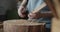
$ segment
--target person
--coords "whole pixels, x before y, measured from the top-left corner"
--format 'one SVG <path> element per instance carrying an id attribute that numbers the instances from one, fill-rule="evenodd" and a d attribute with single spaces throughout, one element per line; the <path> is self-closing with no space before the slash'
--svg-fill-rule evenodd
<path id="1" fill-rule="evenodd" d="M 26 16 L 26 11 L 30 12 L 28 14 L 28 18 L 34 19 L 38 22 L 45 22 L 46 23 L 46 27 L 47 31 L 45 32 L 50 32 L 51 24 L 51 17 L 53 16 L 51 11 L 49 9 L 47 5 L 39 11 L 35 13 L 32 13 L 32 11 L 43 3 L 44 3 L 44 0 L 28 0 L 28 1 L 27 5 L 24 6 L 23 3 L 25 4 L 26 2 L 27 0 L 23 0 L 23 1 L 18 10 L 18 14 L 21 18 L 25 18 Z M 25 14 L 24 15 L 24 13 L 25 13 Z M 25 2 L 24 2 L 24 1 L 25 1 Z"/>

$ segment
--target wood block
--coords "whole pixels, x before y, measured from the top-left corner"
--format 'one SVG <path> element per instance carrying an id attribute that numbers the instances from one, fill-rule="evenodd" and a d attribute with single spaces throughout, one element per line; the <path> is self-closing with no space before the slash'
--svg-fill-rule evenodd
<path id="1" fill-rule="evenodd" d="M 45 23 L 42 23 L 30 22 L 26 20 L 7 20 L 9 21 L 4 21 L 3 26 L 4 24 L 3 28 L 4 26 L 4 32 L 39 32 L 37 31 L 41 32 L 45 32 L 44 28 L 45 30 Z"/>
<path id="2" fill-rule="evenodd" d="M 53 13 L 54 17 L 58 18 L 58 17 L 55 6 L 54 5 L 53 0 L 45 0 L 46 3 L 50 9 Z"/>
<path id="3" fill-rule="evenodd" d="M 52 23 L 51 32 L 60 32 L 60 19 L 53 18 L 52 21 Z"/>
<path id="4" fill-rule="evenodd" d="M 57 14 L 57 15 L 59 18 L 60 20 L 60 0 L 52 0 L 56 10 Z"/>

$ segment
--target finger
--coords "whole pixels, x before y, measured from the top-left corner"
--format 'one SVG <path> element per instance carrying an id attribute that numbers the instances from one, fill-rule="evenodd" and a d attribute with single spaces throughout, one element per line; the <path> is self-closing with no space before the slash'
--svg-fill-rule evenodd
<path id="1" fill-rule="evenodd" d="M 21 12 L 25 12 L 25 8 L 21 8 Z"/>
<path id="2" fill-rule="evenodd" d="M 34 13 L 32 13 L 29 15 L 35 17 L 37 15 Z"/>
<path id="3" fill-rule="evenodd" d="M 33 19 L 33 17 L 29 15 L 27 16 L 32 19 Z"/>
<path id="4" fill-rule="evenodd" d="M 20 17 L 24 18 L 25 16 L 26 18 L 26 15 L 20 14 Z"/>
<path id="5" fill-rule="evenodd" d="M 36 15 L 31 13 L 27 16 L 30 18 L 35 18 L 36 16 Z"/>

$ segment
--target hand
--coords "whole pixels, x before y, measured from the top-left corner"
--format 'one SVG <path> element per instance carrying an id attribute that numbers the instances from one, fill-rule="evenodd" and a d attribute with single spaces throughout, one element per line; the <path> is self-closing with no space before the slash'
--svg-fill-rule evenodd
<path id="1" fill-rule="evenodd" d="M 25 7 L 21 6 L 20 7 L 18 10 L 18 15 L 23 18 L 26 17 L 26 11 Z"/>
<path id="2" fill-rule="evenodd" d="M 40 18 L 40 16 L 41 18 L 40 13 L 32 13 L 28 14 L 28 17 L 34 19 Z"/>

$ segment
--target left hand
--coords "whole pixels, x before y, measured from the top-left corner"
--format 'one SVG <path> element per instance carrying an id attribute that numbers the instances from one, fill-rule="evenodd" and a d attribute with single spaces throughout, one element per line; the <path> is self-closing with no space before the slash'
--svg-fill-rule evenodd
<path id="1" fill-rule="evenodd" d="M 42 14 L 38 13 L 29 13 L 28 16 L 29 18 L 36 19 L 42 17 L 40 15 Z"/>

